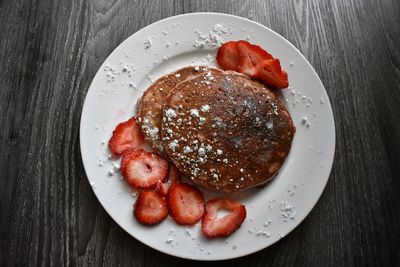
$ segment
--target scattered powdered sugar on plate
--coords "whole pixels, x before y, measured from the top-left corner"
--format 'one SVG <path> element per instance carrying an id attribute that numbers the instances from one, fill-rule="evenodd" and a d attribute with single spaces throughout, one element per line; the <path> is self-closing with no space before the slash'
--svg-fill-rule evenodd
<path id="1" fill-rule="evenodd" d="M 295 195 L 295 190 L 297 187 L 297 185 L 293 185 L 292 188 L 287 189 L 287 191 L 289 194 L 289 196 L 291 196 Z"/>
<path id="2" fill-rule="evenodd" d="M 301 123 L 307 127 L 308 129 L 311 125 L 308 118 L 307 117 L 303 117 L 301 120 Z"/>
<path id="3" fill-rule="evenodd" d="M 134 82 L 130 82 L 128 83 L 129 87 L 130 87 L 134 89 L 138 88 L 137 87 L 135 83 Z"/>
<path id="4" fill-rule="evenodd" d="M 288 221 L 288 219 L 294 220 L 297 214 L 297 213 L 293 205 L 291 204 L 286 200 L 284 201 L 282 201 L 279 206 L 280 208 L 280 214 L 283 219 L 284 222 Z"/>
<path id="5" fill-rule="evenodd" d="M 185 234 L 193 240 L 197 239 L 196 238 L 196 237 L 192 231 L 188 228 L 185 229 Z"/>
<path id="6" fill-rule="evenodd" d="M 111 167 L 108 171 L 108 175 L 111 176 L 115 175 L 114 174 L 119 172 L 120 170 L 120 166 L 119 164 L 115 162 L 111 162 Z"/>
<path id="7" fill-rule="evenodd" d="M 165 242 L 167 244 L 173 247 L 175 247 L 178 243 L 175 239 L 176 234 L 174 229 L 172 227 L 169 232 L 169 234 Z"/>
<path id="8" fill-rule="evenodd" d="M 208 54 L 204 57 L 201 60 L 202 63 L 200 64 L 209 65 L 215 63 L 216 59 L 216 53 L 212 53 L 214 54 Z"/>
<path id="9" fill-rule="evenodd" d="M 148 37 L 144 40 L 143 45 L 144 43 L 144 48 L 147 49 L 151 47 L 152 45 L 152 41 L 150 37 Z"/>
<path id="10" fill-rule="evenodd" d="M 106 71 L 106 78 L 107 82 L 111 82 L 115 81 L 116 78 L 120 73 L 116 68 L 109 65 L 105 65 L 104 68 L 105 73 Z"/>
<path id="11" fill-rule="evenodd" d="M 123 74 L 124 73 L 127 73 L 130 78 L 135 71 L 136 71 L 136 67 L 131 64 L 127 63 L 122 69 Z"/>
<path id="12" fill-rule="evenodd" d="M 98 160 L 98 165 L 99 167 L 103 167 L 106 161 L 106 159 L 102 158 L 96 157 Z"/>
<path id="13" fill-rule="evenodd" d="M 272 221 L 272 220 L 268 219 L 263 225 L 257 227 L 255 226 L 249 229 L 248 232 L 251 234 L 253 234 L 258 237 L 262 236 L 263 237 L 270 237 L 273 235 L 269 229 L 267 228 L 271 225 Z"/>
<path id="14" fill-rule="evenodd" d="M 194 48 L 203 48 L 208 47 L 215 48 L 219 46 L 226 41 L 224 40 L 231 30 L 222 24 L 216 24 L 207 34 L 203 33 L 198 30 L 195 31 L 196 37 L 196 38 L 193 43 Z"/>
<path id="15" fill-rule="evenodd" d="M 289 99 L 290 97 L 292 106 L 296 109 L 304 109 L 304 113 L 310 116 L 306 117 L 308 116 L 303 116 L 300 120 L 301 125 L 306 127 L 307 128 L 311 128 L 312 125 L 311 120 L 312 120 L 319 115 L 316 111 L 315 113 L 315 108 L 317 108 L 314 104 L 312 97 L 308 96 L 300 91 L 295 89 L 291 87 L 289 87 L 289 98 L 284 99 L 286 103 L 289 103 Z M 325 103 L 323 98 L 322 96 L 319 100 L 319 101 L 321 105 Z"/>
<path id="16" fill-rule="evenodd" d="M 299 91 L 294 89 L 295 88 L 288 88 L 293 99 L 292 103 L 295 108 L 302 104 L 303 106 L 304 104 L 306 108 L 309 108 L 313 103 L 313 99 L 303 94 Z"/>

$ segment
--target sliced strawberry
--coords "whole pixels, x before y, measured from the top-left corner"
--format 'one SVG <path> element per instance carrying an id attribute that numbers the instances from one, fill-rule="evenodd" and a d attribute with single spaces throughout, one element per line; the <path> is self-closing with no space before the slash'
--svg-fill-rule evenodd
<path id="1" fill-rule="evenodd" d="M 246 218 L 246 210 L 244 205 L 239 202 L 235 200 L 224 198 L 219 198 L 208 201 L 205 206 L 205 212 L 202 223 L 202 231 L 204 235 L 208 238 L 222 237 L 226 237 L 230 235 L 238 229 Z M 222 209 L 229 211 L 230 213 L 222 217 L 218 218 L 217 212 Z"/>
<path id="2" fill-rule="evenodd" d="M 136 121 L 136 117 L 133 117 L 127 121 L 121 123 L 117 125 L 109 142 L 109 148 L 112 153 L 119 156 L 127 149 L 138 148 L 144 141 L 143 137 L 140 131 L 140 128 Z"/>
<path id="3" fill-rule="evenodd" d="M 270 59 L 274 57 L 265 50 L 259 46 L 255 45 L 243 40 L 241 40 L 237 42 L 237 46 L 239 53 L 239 54 L 244 52 L 248 53 L 251 58 L 254 62 L 254 64 L 258 64 L 261 60 Z"/>
<path id="4" fill-rule="evenodd" d="M 179 182 L 171 186 L 168 193 L 168 203 L 171 217 L 179 224 L 192 225 L 199 221 L 202 217 L 204 213 L 204 198 L 201 192 L 196 188 L 188 184 Z"/>
<path id="5" fill-rule="evenodd" d="M 167 217 L 168 213 L 167 204 L 165 198 L 158 193 L 154 191 L 141 191 L 139 194 L 137 199 L 135 203 L 134 211 L 134 215 L 137 220 L 142 224 L 151 225 L 159 223 Z"/>
<path id="6" fill-rule="evenodd" d="M 141 149 L 135 149 L 126 151 L 123 155 L 121 163 L 121 172 L 126 181 L 129 185 L 139 189 L 147 189 L 155 187 L 157 183 L 163 180 L 167 174 L 168 170 L 168 162 L 164 159 L 154 153 L 147 152 Z"/>
<path id="7" fill-rule="evenodd" d="M 274 58 L 271 55 L 259 46 L 251 44 L 246 41 L 241 40 L 237 42 L 237 49 L 239 57 L 239 64 L 237 68 L 238 71 L 253 77 L 256 72 L 257 68 L 256 67 L 261 61 Z"/>
<path id="8" fill-rule="evenodd" d="M 219 65 L 225 70 L 237 70 L 237 67 L 239 63 L 239 55 L 237 51 L 237 42 L 233 41 L 232 41 L 224 43 L 218 50 L 217 57 L 218 58 L 216 58 Z"/>
<path id="9" fill-rule="evenodd" d="M 268 85 L 275 88 L 284 88 L 288 87 L 288 80 L 287 73 L 281 68 L 280 61 L 277 59 L 270 59 L 268 60 L 264 60 L 257 65 L 257 70 L 254 76 L 254 78 L 259 79 L 264 82 Z"/>
<path id="10" fill-rule="evenodd" d="M 156 191 L 160 193 L 161 195 L 166 196 L 168 193 L 169 188 L 174 184 L 179 181 L 180 177 L 180 173 L 178 169 L 173 165 L 170 165 L 168 176 L 167 175 L 166 180 L 157 183 L 156 187 Z"/>

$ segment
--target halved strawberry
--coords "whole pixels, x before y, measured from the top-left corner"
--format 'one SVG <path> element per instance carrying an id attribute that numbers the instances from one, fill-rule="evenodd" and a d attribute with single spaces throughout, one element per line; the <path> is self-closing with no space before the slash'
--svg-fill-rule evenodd
<path id="1" fill-rule="evenodd" d="M 168 170 L 168 162 L 164 159 L 154 153 L 147 152 L 142 149 L 132 149 L 124 152 L 121 163 L 121 172 L 126 181 L 129 185 L 139 189 L 147 189 L 155 187 L 157 183 L 163 180 L 167 174 Z"/>
<path id="2" fill-rule="evenodd" d="M 161 195 L 166 196 L 168 193 L 169 188 L 174 184 L 179 181 L 180 177 L 180 173 L 178 169 L 173 165 L 170 165 L 168 176 L 167 175 L 166 180 L 158 182 L 155 190 L 161 194 Z"/>
<path id="3" fill-rule="evenodd" d="M 112 153 L 119 156 L 127 149 L 138 148 L 144 141 L 143 137 L 140 131 L 140 128 L 136 121 L 136 117 L 133 117 L 127 121 L 121 123 L 117 125 L 109 142 L 109 148 Z"/>
<path id="4" fill-rule="evenodd" d="M 224 198 L 219 198 L 208 201 L 205 206 L 205 212 L 202 223 L 202 231 L 204 235 L 208 238 L 222 237 L 226 237 L 230 235 L 238 229 L 246 218 L 246 207 L 239 202 L 235 200 Z M 222 217 L 218 218 L 217 212 L 222 209 L 229 211 L 230 213 Z"/>
<path id="5" fill-rule="evenodd" d="M 151 225 L 159 223 L 167 217 L 168 213 L 167 204 L 165 198 L 156 192 L 154 191 L 141 191 L 139 194 L 134 207 L 134 215 L 137 220 L 142 224 Z"/>
<path id="6" fill-rule="evenodd" d="M 271 55 L 259 46 L 251 44 L 248 42 L 243 40 L 237 41 L 237 49 L 239 57 L 239 64 L 237 68 L 238 71 L 253 77 L 256 72 L 256 67 L 261 61 L 274 58 Z"/>
<path id="7" fill-rule="evenodd" d="M 191 225 L 197 223 L 202 217 L 204 213 L 204 198 L 201 192 L 197 188 L 185 183 L 178 182 L 171 186 L 168 193 L 168 205 L 170 210 L 170 214 L 173 219 L 179 224 Z"/>
<path id="8" fill-rule="evenodd" d="M 239 63 L 239 55 L 237 51 L 237 42 L 235 41 L 231 41 L 223 44 L 218 50 L 217 56 L 216 58 L 219 65 L 225 70 L 237 70 L 237 67 Z"/>
<path id="9" fill-rule="evenodd" d="M 257 66 L 257 69 L 255 75 L 254 73 L 254 78 L 258 79 L 263 81 L 268 85 L 275 88 L 284 88 L 288 87 L 288 80 L 287 73 L 283 70 L 282 70 L 279 59 L 270 59 L 268 60 L 264 60 L 260 62 Z"/>

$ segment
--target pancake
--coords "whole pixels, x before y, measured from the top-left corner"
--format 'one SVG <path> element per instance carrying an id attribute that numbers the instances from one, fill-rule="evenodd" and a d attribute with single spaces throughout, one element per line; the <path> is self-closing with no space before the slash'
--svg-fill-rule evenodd
<path id="1" fill-rule="evenodd" d="M 190 66 L 178 70 L 162 77 L 152 84 L 145 92 L 138 102 L 138 112 L 139 118 L 138 123 L 140 126 L 145 139 L 154 149 L 162 155 L 166 156 L 160 139 L 160 134 L 162 115 L 162 108 L 165 99 L 171 90 L 179 83 L 202 73 L 209 71 L 213 73 L 217 72 L 221 72 L 220 70 L 213 68 L 201 66 Z"/>
<path id="2" fill-rule="evenodd" d="M 260 83 L 249 79 L 233 72 L 220 72 L 216 73 L 202 73 L 193 78 L 180 83 L 173 88 L 165 100 L 163 118 L 161 129 L 162 144 L 166 153 L 170 159 L 185 176 L 190 178 L 193 182 L 206 188 L 218 191 L 230 192 L 241 191 L 270 181 L 279 170 L 289 152 L 295 130 L 292 120 L 286 108 L 273 92 Z"/>

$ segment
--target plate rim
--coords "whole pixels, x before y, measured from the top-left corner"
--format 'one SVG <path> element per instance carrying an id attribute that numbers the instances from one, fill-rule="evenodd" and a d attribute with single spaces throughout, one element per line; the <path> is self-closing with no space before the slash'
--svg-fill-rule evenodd
<path id="1" fill-rule="evenodd" d="M 86 93 L 80 117 L 79 134 L 79 144 L 81 157 L 87 180 L 90 184 L 90 181 L 87 170 L 88 168 L 85 164 L 83 153 L 82 138 L 82 130 L 84 126 L 84 113 L 88 108 L 87 99 L 94 80 L 98 74 L 102 65 L 107 61 L 108 61 L 112 54 L 121 47 L 123 43 L 133 36 L 157 24 L 165 23 L 171 20 L 184 17 L 197 16 L 216 16 L 229 17 L 235 19 L 242 20 L 255 25 L 259 26 L 265 30 L 269 31 L 287 44 L 298 53 L 310 68 L 312 72 L 317 78 L 319 83 L 327 97 L 324 104 L 328 106 L 331 119 L 333 132 L 331 133 L 333 139 L 332 148 L 332 152 L 326 161 L 329 162 L 329 168 L 326 166 L 329 170 L 327 179 L 321 187 L 317 195 L 318 196 L 312 206 L 310 206 L 308 210 L 306 207 L 303 218 L 296 219 L 297 223 L 288 226 L 286 234 L 281 239 L 275 239 L 267 246 L 255 249 L 250 252 L 239 253 L 232 257 L 219 257 L 218 259 L 198 258 L 190 258 L 177 254 L 173 254 L 161 247 L 162 246 L 156 248 L 151 245 L 144 239 L 134 236 L 114 218 L 100 199 L 97 192 L 91 187 L 92 190 L 102 207 L 118 226 L 124 230 L 127 234 L 140 242 L 153 249 L 168 255 L 184 259 L 187 259 L 199 261 L 219 261 L 235 259 L 256 253 L 273 245 L 288 235 L 304 221 L 315 207 L 325 190 L 331 174 L 336 152 L 336 127 L 333 110 L 330 101 L 329 96 L 317 72 L 305 56 L 288 40 L 270 28 L 258 22 L 239 16 L 225 13 L 213 12 L 195 12 L 191 13 L 188 13 L 176 15 L 164 18 L 149 24 L 128 36 L 117 46 L 111 52 L 101 64 L 93 78 Z"/>

